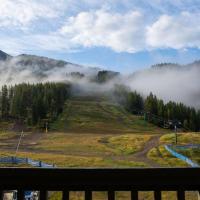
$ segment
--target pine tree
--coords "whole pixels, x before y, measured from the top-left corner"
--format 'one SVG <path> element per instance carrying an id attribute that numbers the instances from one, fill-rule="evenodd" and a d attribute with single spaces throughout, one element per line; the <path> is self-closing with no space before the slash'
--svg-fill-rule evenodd
<path id="1" fill-rule="evenodd" d="M 7 119 L 9 114 L 9 106 L 8 93 L 8 89 L 6 85 L 5 84 L 2 88 L 1 97 L 1 116 L 3 119 Z"/>

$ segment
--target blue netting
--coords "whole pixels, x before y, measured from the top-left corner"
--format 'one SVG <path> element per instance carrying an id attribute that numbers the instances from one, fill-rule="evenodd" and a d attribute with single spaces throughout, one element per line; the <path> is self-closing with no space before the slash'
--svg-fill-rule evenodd
<path id="1" fill-rule="evenodd" d="M 194 167 L 198 167 L 200 166 L 196 163 L 192 161 L 192 160 L 185 156 L 177 152 L 170 147 L 170 145 L 166 145 L 164 146 L 167 151 L 171 153 L 171 154 L 177 158 L 178 158 L 187 163 L 191 166 Z"/>

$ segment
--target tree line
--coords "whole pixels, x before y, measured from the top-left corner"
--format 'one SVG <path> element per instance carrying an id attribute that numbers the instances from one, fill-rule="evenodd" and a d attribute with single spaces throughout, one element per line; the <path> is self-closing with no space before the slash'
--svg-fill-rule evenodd
<path id="1" fill-rule="evenodd" d="M 23 83 L 17 85 L 11 86 L 3 85 L 0 91 L 0 118 L 3 120 L 15 119 L 19 119 L 25 121 L 29 125 L 34 125 L 38 124 L 42 120 L 47 120 L 54 121 L 57 117 L 62 111 L 65 100 L 69 97 L 70 93 L 70 85 L 63 83 L 45 83 L 31 84 Z"/>
<path id="2" fill-rule="evenodd" d="M 170 101 L 166 103 L 162 100 L 157 98 L 156 96 L 151 93 L 145 98 L 135 91 L 136 92 L 131 92 L 130 90 L 125 87 L 121 85 L 119 85 L 115 87 L 114 94 L 119 103 L 125 107 L 128 111 L 134 114 L 144 114 L 146 120 L 148 120 L 154 124 L 161 126 L 165 126 L 163 125 L 171 123 L 176 124 L 176 126 L 180 126 L 190 130 L 193 131 L 200 131 L 200 110 L 196 110 L 195 108 L 186 106 L 182 103 L 178 103 L 171 101 Z"/>

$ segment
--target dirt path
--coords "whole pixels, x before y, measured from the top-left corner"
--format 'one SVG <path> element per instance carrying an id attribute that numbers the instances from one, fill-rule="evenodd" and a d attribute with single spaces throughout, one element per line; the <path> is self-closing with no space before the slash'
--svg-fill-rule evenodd
<path id="1" fill-rule="evenodd" d="M 112 159 L 117 160 L 122 160 L 133 161 L 146 163 L 149 167 L 160 167 L 160 165 L 147 157 L 148 152 L 153 148 L 156 147 L 154 148 L 158 147 L 159 143 L 159 139 L 161 136 L 161 134 L 153 136 L 152 137 L 148 142 L 147 142 L 142 150 L 133 154 L 129 155 L 121 155 L 115 156 L 117 155 L 111 156 Z"/>
<path id="2" fill-rule="evenodd" d="M 152 137 L 148 142 L 147 142 L 142 150 L 133 154 L 128 156 L 127 158 L 130 160 L 141 162 L 147 163 L 146 164 L 150 167 L 160 167 L 160 165 L 147 157 L 148 152 L 153 148 L 158 146 L 159 144 L 159 139 L 161 135 L 161 134 L 153 136 Z"/>
<path id="3" fill-rule="evenodd" d="M 115 155 L 114 153 L 104 154 L 103 156 L 102 152 L 96 153 L 98 152 L 84 152 L 80 151 L 74 152 L 68 152 L 51 150 L 39 149 L 35 148 L 40 140 L 44 138 L 45 137 L 45 133 L 36 133 L 32 134 L 29 134 L 24 136 L 20 145 L 19 151 L 23 152 L 38 153 L 42 153 L 59 154 L 69 156 L 76 156 L 91 157 L 100 156 L 105 159 L 122 160 L 132 161 L 141 162 L 145 163 L 151 167 L 159 167 L 159 164 L 158 164 L 152 160 L 148 159 L 147 154 L 151 149 L 158 146 L 159 144 L 159 139 L 161 135 L 160 134 L 158 135 L 152 136 L 152 138 L 147 142 L 142 150 L 136 153 L 129 155 Z M 12 152 L 15 152 L 16 148 L 19 138 L 20 134 L 16 134 L 13 138 L 9 139 L 4 139 L 0 140 L 0 144 L 5 144 L 0 146 L 1 151 L 2 150 L 8 151 Z"/>
<path id="4" fill-rule="evenodd" d="M 147 157 L 148 152 L 153 148 L 158 146 L 159 144 L 159 139 L 161 135 L 159 134 L 160 135 L 153 136 L 145 145 L 142 151 L 140 151 L 134 154 L 132 157 L 134 160 L 144 162 L 148 164 L 153 167 L 159 167 L 159 164 L 155 162 Z"/>

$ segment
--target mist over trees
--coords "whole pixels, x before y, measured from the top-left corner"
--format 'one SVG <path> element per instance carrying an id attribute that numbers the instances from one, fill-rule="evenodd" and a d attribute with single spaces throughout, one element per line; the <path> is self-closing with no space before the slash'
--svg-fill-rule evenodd
<path id="1" fill-rule="evenodd" d="M 115 78 L 120 75 L 120 73 L 111 71 L 103 70 L 104 71 L 99 71 L 97 75 L 96 80 L 98 83 L 104 83 L 113 79 L 114 78 Z"/>
<path id="2" fill-rule="evenodd" d="M 29 125 L 34 125 L 38 124 L 42 120 L 47 119 L 51 121 L 55 120 L 62 111 L 64 103 L 69 96 L 70 92 L 70 88 L 69 84 L 61 83 L 45 83 L 31 84 L 23 83 L 23 84 L 12 86 L 3 85 L 0 94 L 0 118 L 3 120 L 15 119 L 15 120 L 19 119 L 25 121 Z"/>
<path id="3" fill-rule="evenodd" d="M 156 125 L 160 126 L 164 126 L 165 123 L 174 122 L 178 123 L 179 121 L 181 124 L 181 126 L 192 131 L 199 131 L 200 129 L 200 110 L 196 110 L 195 108 L 186 106 L 182 103 L 178 103 L 171 101 L 165 104 L 163 100 L 157 98 L 156 96 L 151 93 L 145 98 L 143 97 L 138 93 L 136 91 L 132 92 L 127 88 L 121 85 L 117 85 L 114 90 L 114 94 L 119 103 L 124 106 L 126 110 L 134 114 L 144 114 L 146 119 L 147 120 Z"/>
<path id="4" fill-rule="evenodd" d="M 58 116 L 62 112 L 65 101 L 71 96 L 71 85 L 66 83 L 45 83 L 31 84 L 24 83 L 12 86 L 3 85 L 0 92 L 0 119 L 5 121 L 10 120 L 22 120 L 28 125 L 36 125 L 40 124 L 44 120 L 50 121 L 54 121 Z M 200 110 L 187 106 L 182 103 L 178 103 L 171 101 L 166 103 L 151 93 L 146 97 L 142 96 L 142 95 L 135 91 L 133 92 L 123 85 L 116 85 L 113 92 L 110 92 L 111 96 L 113 94 L 118 103 L 122 105 L 128 111 L 133 114 L 143 114 L 146 120 L 156 125 L 164 127 L 165 123 L 173 122 L 180 122 L 181 126 L 192 131 L 200 131 Z"/>

